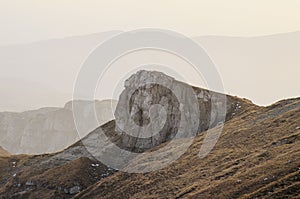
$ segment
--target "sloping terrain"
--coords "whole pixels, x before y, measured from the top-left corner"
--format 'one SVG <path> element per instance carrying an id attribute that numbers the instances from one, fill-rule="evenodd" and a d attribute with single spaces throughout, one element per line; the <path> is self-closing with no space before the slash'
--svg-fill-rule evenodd
<path id="1" fill-rule="evenodd" d="M 61 152 L 55 154 L 30 156 L 26 155 L 18 155 L 7 157 L 0 157 L 0 169 L 1 173 L 0 178 L 0 198 L 69 198 L 73 195 L 83 190 L 101 179 L 115 172 L 115 170 L 104 165 L 94 159 L 82 145 L 78 146 L 72 146 Z"/>
<path id="2" fill-rule="evenodd" d="M 242 114 L 233 118 L 226 122 L 221 136 L 212 152 L 206 157 L 201 160 L 198 156 L 200 146 L 206 133 L 198 135 L 189 151 L 178 160 L 164 169 L 153 172 L 142 174 L 131 174 L 119 172 L 104 179 L 75 196 L 74 198 L 300 198 L 300 98 L 281 101 L 268 107 L 252 107 Z M 156 164 L 160 164 L 161 159 L 145 160 L 143 156 L 135 159 L 129 166 L 145 166 L 152 167 Z"/>
<path id="3" fill-rule="evenodd" d="M 68 198 L 80 191 L 74 198 L 290 198 L 297 198 L 299 193 L 300 151 L 299 147 L 300 129 L 300 99 L 294 99 L 280 102 L 266 108 L 257 107 L 253 106 L 243 113 L 226 122 L 221 136 L 213 151 L 203 159 L 198 158 L 199 149 L 205 134 L 201 134 L 196 137 L 193 145 L 185 155 L 165 169 L 145 174 L 131 174 L 119 172 L 106 174 L 109 169 L 101 164 L 86 158 L 78 158 L 82 156 L 88 156 L 88 152 L 84 153 L 84 148 L 78 143 L 61 153 L 50 155 L 29 157 L 25 156 L 15 156 L 5 163 L 11 165 L 11 180 L 1 188 L 1 197 L 6 198 L 13 196 L 17 198 L 36 198 L 43 196 L 43 198 Z M 152 168 L 153 164 L 159 164 L 159 160 L 145 160 L 139 156 L 130 166 L 138 166 L 140 162 Z M 106 123 L 105 128 L 113 130 L 114 122 Z M 23 170 L 14 177 L 14 162 L 18 162 L 15 170 Z M 98 164 L 100 168 L 98 172 L 92 170 Z"/>

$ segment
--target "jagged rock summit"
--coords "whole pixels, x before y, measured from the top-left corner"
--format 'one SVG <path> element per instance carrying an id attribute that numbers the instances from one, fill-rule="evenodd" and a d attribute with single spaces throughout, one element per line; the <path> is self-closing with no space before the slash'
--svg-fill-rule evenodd
<path id="1" fill-rule="evenodd" d="M 116 123 L 116 130 L 121 136 L 121 146 L 136 151 L 144 151 L 159 145 L 174 138 L 192 137 L 202 132 L 214 127 L 219 123 L 223 123 L 235 114 L 252 104 L 250 101 L 245 100 L 219 93 L 200 88 L 193 87 L 185 83 L 178 81 L 173 78 L 168 76 L 163 73 L 155 71 L 150 71 L 140 70 L 125 81 L 124 89 L 119 98 L 115 113 Z"/>

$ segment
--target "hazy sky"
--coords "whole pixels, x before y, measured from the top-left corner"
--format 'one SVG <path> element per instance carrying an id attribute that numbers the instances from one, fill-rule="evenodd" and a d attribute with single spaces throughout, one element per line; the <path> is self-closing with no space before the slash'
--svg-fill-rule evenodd
<path id="1" fill-rule="evenodd" d="M 270 34 L 300 30 L 300 0 L 289 0 L 285 1 L 281 0 L 228 0 L 224 1 L 218 0 L 147 0 L 73 0 L 0 0 L 0 45 L 15 43 L 27 43 L 33 41 L 64 37 L 75 35 L 88 34 L 112 30 L 129 30 L 144 27 L 154 27 L 171 29 L 190 36 L 213 35 L 252 36 L 259 35 Z"/>
<path id="2" fill-rule="evenodd" d="M 299 70 L 300 32 L 293 31 L 300 31 L 300 0 L 204 0 L 91 0 L 0 0 L 0 92 L 2 99 L 0 110 L 26 110 L 46 106 L 61 106 L 72 97 L 73 86 L 79 70 L 87 56 L 98 44 L 110 35 L 112 30 L 126 31 L 145 27 L 169 29 L 191 37 L 204 46 L 208 53 L 216 64 L 224 83 L 226 93 L 248 98 L 258 104 L 265 105 L 270 104 L 280 99 L 299 96 Z M 116 95 L 123 89 L 122 83 L 132 69 L 123 66 L 137 66 L 145 61 L 153 63 L 155 56 L 159 61 L 169 58 L 164 54 L 162 58 L 147 51 L 147 55 L 135 54 L 139 59 L 133 56 L 122 59 L 114 65 L 115 72 L 111 72 L 106 76 L 107 82 L 107 90 L 111 91 L 112 73 L 118 85 Z M 194 85 L 202 86 L 201 79 L 193 78 L 195 73 L 186 70 L 187 66 L 175 58 L 170 57 L 168 64 L 188 82 Z M 198 37 L 204 35 L 223 35 L 236 37 Z M 49 41 L 23 45 L 8 45 L 28 43 L 42 40 Z M 107 98 L 103 90 L 97 89 L 100 97 Z M 270 35 L 266 37 L 254 37 L 252 36 Z M 79 38 L 71 36 L 85 35 Z M 54 38 L 68 38 L 54 40 Z M 288 34 L 271 35 L 278 33 Z"/>

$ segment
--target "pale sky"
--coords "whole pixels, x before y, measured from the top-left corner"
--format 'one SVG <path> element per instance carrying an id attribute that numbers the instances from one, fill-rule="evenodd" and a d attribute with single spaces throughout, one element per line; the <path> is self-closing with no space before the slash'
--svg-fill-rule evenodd
<path id="1" fill-rule="evenodd" d="M 88 34 L 113 30 L 121 30 L 125 31 L 145 27 L 151 27 L 171 29 L 189 36 L 214 35 L 249 36 L 253 36 L 273 34 L 283 32 L 290 32 L 300 30 L 300 0 L 229 0 L 224 1 L 220 0 L 141 0 L 28 0 L 0 0 L 0 45 L 11 44 L 26 43 L 34 41 Z"/>
<path id="2" fill-rule="evenodd" d="M 268 105 L 282 99 L 299 96 L 299 84 L 300 18 L 300 0 L 162 0 L 26 0 L 0 0 L 0 91 L 1 97 L 0 111 L 5 110 L 19 111 L 48 106 L 61 106 L 72 97 L 73 86 L 82 63 L 93 49 L 101 42 L 113 33 L 106 31 L 128 31 L 141 28 L 159 28 L 172 30 L 190 37 L 202 45 L 214 62 L 223 80 L 226 93 L 248 98 L 260 105 Z M 115 72 L 111 72 L 105 77 L 106 83 L 101 82 L 110 92 L 117 88 L 112 95 L 116 98 L 123 88 L 122 84 L 125 78 L 134 70 L 130 68 L 125 68 L 126 64 L 131 67 L 147 62 L 153 63 L 156 57 L 159 63 L 166 60 L 173 70 L 163 71 L 175 77 L 197 86 L 203 86 L 201 79 L 193 78 L 196 73 L 186 70 L 187 66 L 175 58 L 147 53 L 145 57 L 142 53 L 122 59 L 114 65 Z M 107 98 L 106 94 L 100 87 L 97 91 L 100 97 Z M 204 35 L 217 35 L 221 37 L 200 37 Z M 181 75 L 181 79 L 175 75 L 174 71 Z M 118 86 L 111 83 L 113 79 Z M 12 44 L 28 44 L 26 45 L 10 45 Z M 31 43 L 44 40 L 49 41 Z"/>

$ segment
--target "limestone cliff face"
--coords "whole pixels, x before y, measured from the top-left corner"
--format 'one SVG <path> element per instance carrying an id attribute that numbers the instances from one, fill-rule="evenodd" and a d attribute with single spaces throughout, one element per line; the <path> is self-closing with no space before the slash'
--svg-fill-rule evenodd
<path id="1" fill-rule="evenodd" d="M 173 78 L 159 72 L 153 71 L 143 71 L 138 72 L 130 77 L 125 83 L 125 88 L 121 94 L 118 103 L 115 113 L 116 123 L 115 131 L 119 133 L 121 142 L 118 144 L 125 148 L 136 151 L 143 151 L 158 145 L 175 137 L 178 138 L 195 136 L 195 135 L 221 124 L 232 117 L 236 114 L 241 111 L 241 107 L 250 102 L 237 98 L 199 88 L 193 87 L 187 84 L 177 81 Z"/>
<path id="2" fill-rule="evenodd" d="M 80 139 L 80 137 L 77 132 L 74 121 L 73 116 L 72 104 L 77 103 L 84 120 L 79 120 L 78 125 L 85 129 L 87 134 L 98 126 L 92 126 L 88 123 L 85 123 L 91 115 L 94 107 L 96 111 L 99 124 L 103 124 L 114 119 L 113 113 L 113 109 L 117 101 L 105 100 L 103 101 L 90 102 L 86 101 L 70 101 L 62 108 L 43 108 L 38 110 L 28 111 L 20 113 L 16 113 L 6 112 L 0 113 L 0 146 L 2 146 L 10 152 L 14 154 L 39 154 L 55 152 L 62 150 L 71 145 Z"/>

